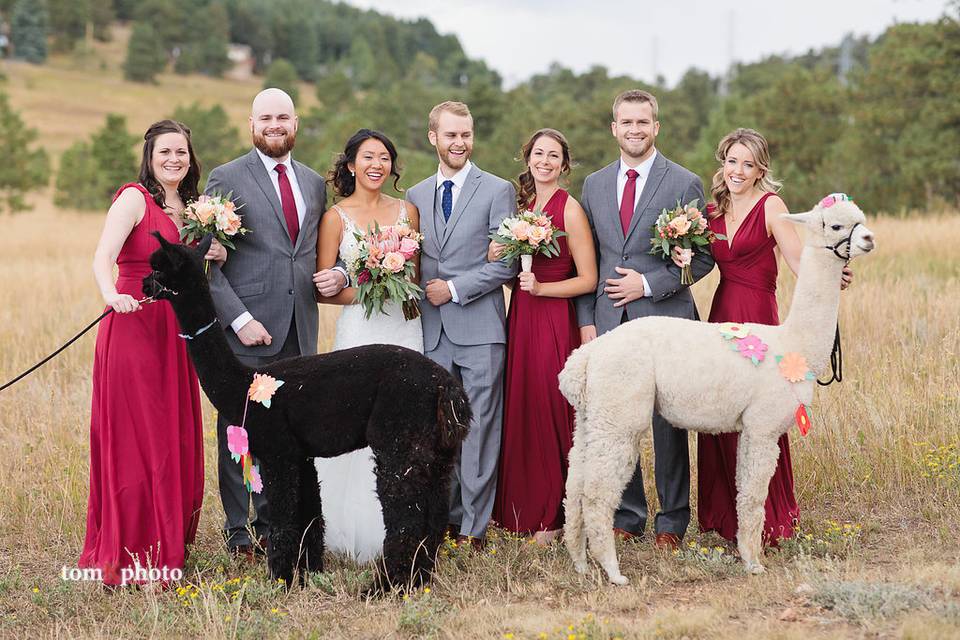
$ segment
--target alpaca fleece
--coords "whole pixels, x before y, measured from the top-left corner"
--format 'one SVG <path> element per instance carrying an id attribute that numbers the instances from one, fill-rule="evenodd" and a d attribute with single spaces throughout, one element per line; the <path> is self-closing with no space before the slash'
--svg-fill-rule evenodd
<path id="1" fill-rule="evenodd" d="M 271 400 L 270 409 L 251 401 L 247 407 L 246 425 L 251 453 L 258 459 L 271 522 L 267 555 L 270 574 L 290 585 L 296 573 L 302 582 L 307 571 L 323 571 L 323 517 L 313 457 L 332 457 L 370 445 L 376 461 L 377 492 L 382 506 L 387 537 L 371 591 L 379 593 L 393 587 L 418 586 L 428 579 L 447 524 L 449 480 L 455 456 L 466 435 L 472 414 L 463 388 L 449 372 L 417 352 L 397 346 L 371 345 L 324 354 L 281 360 L 254 370 L 241 364 L 232 353 L 219 323 L 197 334 L 214 319 L 214 308 L 201 262 L 210 238 L 194 249 L 159 239 L 161 246 L 150 258 L 153 272 L 144 279 L 144 293 L 170 301 L 184 334 L 190 336 L 188 348 L 204 391 L 217 410 L 238 426 L 242 420 L 247 392 L 255 371 L 285 381 Z"/>

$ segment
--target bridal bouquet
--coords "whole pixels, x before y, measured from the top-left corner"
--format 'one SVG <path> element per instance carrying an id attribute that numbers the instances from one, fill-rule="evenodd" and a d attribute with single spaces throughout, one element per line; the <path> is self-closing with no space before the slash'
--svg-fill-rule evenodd
<path id="1" fill-rule="evenodd" d="M 341 256 L 347 264 L 352 279 L 357 289 L 356 301 L 364 306 L 366 318 L 370 318 L 374 310 L 384 314 L 384 303 L 389 300 L 400 301 L 405 320 L 409 321 L 421 315 L 417 300 L 423 291 L 415 282 L 416 274 L 414 259 L 420 249 L 423 236 L 405 225 L 400 225 L 381 228 L 377 225 L 364 234 L 354 232 L 359 248 L 355 256 Z"/>
<path id="2" fill-rule="evenodd" d="M 182 222 L 180 233 L 180 240 L 185 243 L 191 243 L 199 240 L 208 234 L 212 234 L 223 246 L 236 250 L 232 237 L 249 233 L 248 229 L 241 227 L 241 216 L 236 212 L 239 208 L 230 200 L 232 192 L 224 196 L 217 194 L 212 196 L 201 195 L 198 200 L 189 203 L 180 215 Z M 208 263 L 204 266 L 206 272 Z"/>
<path id="3" fill-rule="evenodd" d="M 658 255 L 663 259 L 670 259 L 672 247 L 680 247 L 680 256 L 683 264 L 681 268 L 681 284 L 693 284 L 691 264 L 694 251 L 708 253 L 710 244 L 716 240 L 726 238 L 709 230 L 706 217 L 697 207 L 697 199 L 685 205 L 681 205 L 679 201 L 673 210 L 664 209 L 653 226 L 651 232 L 651 240 L 652 248 L 649 253 L 653 255 Z"/>
<path id="4" fill-rule="evenodd" d="M 549 217 L 539 211 L 526 211 L 503 220 L 495 233 L 489 237 L 496 242 L 505 245 L 500 259 L 510 264 L 519 256 L 521 260 L 522 271 L 528 272 L 531 270 L 533 255 L 542 254 L 548 257 L 556 257 L 560 252 L 558 239 L 566 234 L 553 225 Z"/>

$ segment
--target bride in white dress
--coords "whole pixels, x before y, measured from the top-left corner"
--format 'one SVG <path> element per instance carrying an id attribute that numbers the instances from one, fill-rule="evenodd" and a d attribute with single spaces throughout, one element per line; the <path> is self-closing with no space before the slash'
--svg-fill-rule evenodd
<path id="1" fill-rule="evenodd" d="M 339 256 L 346 261 L 357 254 L 358 245 L 353 233 L 361 233 L 377 224 L 382 228 L 394 225 L 405 225 L 415 230 L 419 228 L 419 213 L 413 205 L 381 193 L 385 180 L 392 175 L 395 187 L 399 175 L 396 168 L 397 151 L 391 141 L 379 132 L 361 129 L 350 139 L 331 172 L 330 182 L 339 201 L 323 215 L 318 242 L 318 271 L 333 267 Z M 316 458 L 325 528 L 325 544 L 328 549 L 345 554 L 358 562 L 371 562 L 380 555 L 385 533 L 381 506 L 377 495 L 372 450 L 365 448 L 333 458 Z M 420 317 L 407 321 L 398 302 L 390 301 L 384 305 L 384 313 L 375 312 L 367 319 L 362 305 L 355 304 L 355 288 L 349 286 L 334 297 L 322 298 L 322 302 L 344 305 L 337 323 L 333 349 L 337 350 L 370 344 L 396 344 L 423 353 L 423 338 Z"/>

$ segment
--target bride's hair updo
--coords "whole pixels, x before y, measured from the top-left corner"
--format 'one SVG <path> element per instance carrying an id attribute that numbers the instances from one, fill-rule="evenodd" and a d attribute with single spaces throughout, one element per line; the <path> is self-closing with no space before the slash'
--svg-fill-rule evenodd
<path id="1" fill-rule="evenodd" d="M 370 139 L 376 139 L 384 145 L 391 159 L 390 175 L 394 177 L 394 189 L 400 191 L 398 184 L 400 177 L 398 162 L 398 154 L 396 148 L 390 139 L 383 133 L 373 130 L 364 128 L 359 130 L 349 138 L 343 152 L 338 155 L 331 170 L 327 176 L 326 182 L 332 186 L 336 198 L 345 198 L 351 195 L 356 189 L 356 178 L 352 175 L 348 165 L 356 162 L 358 151 L 363 142 Z"/>
<path id="2" fill-rule="evenodd" d="M 524 170 L 518 177 L 519 188 L 517 195 L 517 202 L 520 211 L 526 211 L 533 201 L 536 195 L 535 181 L 529 167 L 530 159 L 534 145 L 540 137 L 545 136 L 555 140 L 562 148 L 562 159 L 560 175 L 561 180 L 570 173 L 573 164 L 568 142 L 564 135 L 557 130 L 550 128 L 542 128 L 534 133 L 521 148 L 521 159 L 524 164 Z"/>

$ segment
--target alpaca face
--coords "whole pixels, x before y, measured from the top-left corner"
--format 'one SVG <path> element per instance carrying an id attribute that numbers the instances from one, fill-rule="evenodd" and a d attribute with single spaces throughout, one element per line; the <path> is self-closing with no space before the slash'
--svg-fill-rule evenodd
<path id="1" fill-rule="evenodd" d="M 842 200 L 829 195 L 809 212 L 798 214 L 785 214 L 787 219 L 806 228 L 807 232 L 806 245 L 833 248 L 838 255 L 850 259 L 867 254 L 875 248 L 874 234 L 865 224 L 865 216 L 858 206 L 851 200 Z"/>
<path id="2" fill-rule="evenodd" d="M 202 264 L 203 257 L 209 249 L 213 236 L 207 236 L 194 248 L 185 245 L 168 243 L 158 232 L 154 232 L 161 246 L 150 257 L 150 264 L 153 271 L 143 279 L 143 292 L 155 299 L 170 299 L 180 292 L 196 288 L 198 282 L 205 283 Z"/>

